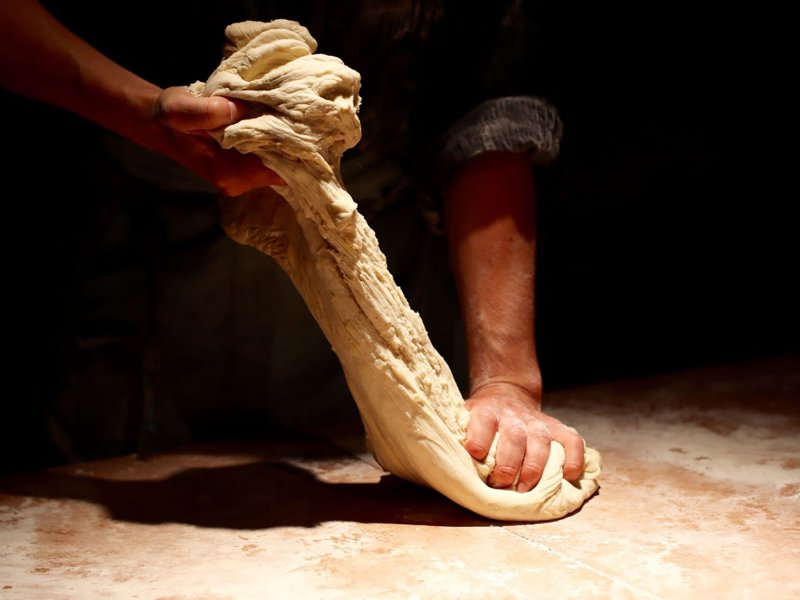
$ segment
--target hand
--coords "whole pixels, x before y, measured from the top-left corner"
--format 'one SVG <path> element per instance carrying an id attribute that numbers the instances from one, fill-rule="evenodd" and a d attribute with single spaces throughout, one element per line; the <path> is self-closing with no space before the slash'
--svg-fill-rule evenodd
<path id="1" fill-rule="evenodd" d="M 513 484 L 519 474 L 516 490 L 523 493 L 532 489 L 539 481 L 549 456 L 551 439 L 559 442 L 565 449 L 566 457 L 563 472 L 566 480 L 575 481 L 583 471 L 585 441 L 576 431 L 541 411 L 539 398 L 532 392 L 510 383 L 490 383 L 478 388 L 466 402 L 466 407 L 471 413 L 464 446 L 473 458 L 480 461 L 486 458 L 495 435 L 499 431 L 500 437 L 496 451 L 496 464 L 487 481 L 491 487 L 506 488 Z"/>
<path id="2" fill-rule="evenodd" d="M 157 99 L 153 118 L 167 129 L 163 148 L 157 148 L 175 160 L 186 166 L 214 185 L 226 196 L 237 196 L 254 189 L 275 185 L 285 185 L 282 179 L 273 171 L 265 167 L 257 157 L 240 153 L 235 150 L 224 150 L 206 132 L 235 122 L 246 116 L 246 109 L 241 103 L 221 97 L 196 97 L 184 87 L 172 87 L 163 90 Z"/>
<path id="3" fill-rule="evenodd" d="M 38 2 L 27 0 L 3 0 L 0 4 L 0 28 L 3 32 L 3 42 L 0 46 L 0 85 L 20 94 L 56 105 L 92 120 L 132 141 L 162 153 L 194 171 L 217 187 L 226 195 L 239 195 L 250 190 L 284 183 L 275 173 L 268 169 L 255 157 L 221 149 L 205 132 L 234 122 L 246 116 L 244 105 L 221 97 L 197 98 L 185 88 L 174 87 L 164 90 L 112 61 L 66 28 Z"/>

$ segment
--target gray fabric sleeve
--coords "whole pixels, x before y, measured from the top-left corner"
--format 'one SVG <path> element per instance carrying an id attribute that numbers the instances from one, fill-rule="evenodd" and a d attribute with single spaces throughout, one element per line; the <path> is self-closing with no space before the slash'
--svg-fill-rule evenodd
<path id="1" fill-rule="evenodd" d="M 472 158 L 484 153 L 501 151 L 516 152 L 529 151 L 534 165 L 547 166 L 555 160 L 558 155 L 563 126 L 557 111 L 553 106 L 541 98 L 533 96 L 509 96 L 484 101 L 457 120 L 442 136 L 434 155 L 439 183 L 444 188 L 458 168 Z"/>
<path id="2" fill-rule="evenodd" d="M 509 96 L 484 101 L 458 119 L 439 139 L 433 154 L 433 163 L 438 194 L 420 194 L 419 206 L 431 229 L 437 232 L 442 232 L 442 195 L 456 171 L 469 160 L 487 152 L 519 152 L 528 151 L 534 164 L 541 167 L 549 166 L 558 156 L 563 127 L 556 108 L 540 97 L 530 96 Z"/>

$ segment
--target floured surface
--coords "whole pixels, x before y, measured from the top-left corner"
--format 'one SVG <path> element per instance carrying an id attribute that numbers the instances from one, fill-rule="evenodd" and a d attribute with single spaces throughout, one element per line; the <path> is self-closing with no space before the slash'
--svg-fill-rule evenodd
<path id="1" fill-rule="evenodd" d="M 0 480 L 0 599 L 125 598 L 199 600 L 283 598 L 674 598 L 791 598 L 800 596 L 800 464 L 800 357 L 555 392 L 553 400 L 565 408 L 553 412 L 605 442 L 601 451 L 610 458 L 600 502 L 590 502 L 568 519 L 528 525 L 488 523 L 430 490 L 402 482 L 325 442 L 309 440 L 274 441 L 260 444 L 218 444 L 188 448 L 142 461 L 127 456 Z"/>
<path id="2" fill-rule="evenodd" d="M 527 493 L 491 489 L 484 483 L 492 467 L 492 456 L 483 464 L 475 463 L 462 446 L 469 415 L 448 367 L 430 343 L 425 328 L 392 279 L 374 234 L 343 187 L 338 169 L 342 152 L 358 143 L 361 129 L 357 118 L 359 75 L 334 57 L 312 53 L 317 46 L 304 28 L 290 21 L 243 23 L 228 27 L 227 56 L 205 84 L 194 84 L 195 94 L 222 95 L 249 102 L 249 117 L 214 134 L 224 147 L 256 154 L 288 184 L 277 189 L 286 201 L 264 192 L 223 203 L 223 224 L 231 237 L 271 255 L 288 273 L 337 354 L 362 417 L 373 452 L 386 469 L 404 478 L 433 487 L 458 503 L 482 515 L 496 519 L 528 521 L 558 518 L 575 510 L 596 491 L 601 459 L 595 450 L 586 449 L 586 469 L 575 485 L 562 479 L 564 449 L 554 441 L 540 484 Z"/>

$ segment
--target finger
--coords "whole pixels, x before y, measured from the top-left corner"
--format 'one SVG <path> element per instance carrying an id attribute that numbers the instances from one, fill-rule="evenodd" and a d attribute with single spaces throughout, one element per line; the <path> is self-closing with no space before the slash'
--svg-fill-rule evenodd
<path id="1" fill-rule="evenodd" d="M 527 424 L 527 442 L 524 460 L 517 487 L 517 492 L 526 492 L 532 489 L 539 483 L 550 453 L 551 434 L 547 426 L 540 421 L 532 421 Z"/>
<path id="2" fill-rule="evenodd" d="M 264 166 L 260 159 L 253 155 L 243 154 L 235 150 L 224 150 L 209 136 L 192 135 L 185 138 L 189 152 L 184 154 L 185 164 L 199 173 L 226 196 L 237 196 L 254 189 L 287 184 L 273 171 Z"/>
<path id="3" fill-rule="evenodd" d="M 212 183 L 224 194 L 228 196 L 237 196 L 253 189 L 261 188 L 273 185 L 285 185 L 284 181 L 273 171 L 264 166 L 260 159 L 254 156 L 241 154 L 234 150 L 223 150 L 219 149 L 211 165 Z"/>
<path id="4" fill-rule="evenodd" d="M 572 482 L 576 481 L 580 476 L 584 469 L 584 464 L 585 442 L 575 429 L 562 424 L 554 428 L 553 439 L 558 442 L 564 447 L 565 453 L 565 461 L 563 469 L 563 475 L 566 480 Z"/>
<path id="5" fill-rule="evenodd" d="M 497 488 L 507 488 L 513 483 L 521 468 L 526 449 L 527 437 L 527 430 L 525 424 L 517 417 L 505 417 L 500 420 L 498 427 L 499 437 L 495 459 L 495 467 L 486 482 L 491 486 Z"/>
<path id="6" fill-rule="evenodd" d="M 249 110 L 245 102 L 237 99 L 225 98 L 232 106 L 231 118 L 231 122 L 236 122 L 243 119 L 248 117 L 249 113 Z"/>
<path id="7" fill-rule="evenodd" d="M 221 97 L 197 97 L 184 88 L 169 88 L 162 93 L 160 104 L 160 115 L 174 130 L 186 132 L 215 129 L 232 123 L 244 116 L 244 108 L 228 99 Z"/>
<path id="8" fill-rule="evenodd" d="M 496 413 L 491 407 L 485 406 L 480 406 L 470 411 L 470 418 L 467 429 L 467 436 L 463 446 L 473 458 L 480 461 L 485 459 L 489 451 L 498 428 L 498 421 Z"/>

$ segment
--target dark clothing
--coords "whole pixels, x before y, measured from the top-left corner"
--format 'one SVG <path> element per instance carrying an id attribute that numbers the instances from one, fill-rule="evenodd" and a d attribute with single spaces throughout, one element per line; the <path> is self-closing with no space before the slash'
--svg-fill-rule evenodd
<path id="1" fill-rule="evenodd" d="M 26 333 L 23 378 L 30 381 L 30 420 L 39 420 L 40 430 L 26 435 L 33 447 L 22 452 L 41 450 L 43 433 L 54 446 L 48 458 L 77 459 L 181 443 L 251 427 L 261 433 L 269 422 L 295 428 L 355 417 L 338 362 L 291 285 L 272 261 L 227 239 L 219 227 L 215 193 L 181 167 L 93 127 L 75 121 L 51 147 L 58 160 L 57 181 L 43 180 L 28 207 L 48 215 L 63 214 L 63 219 L 39 232 L 49 243 L 47 256 L 30 261 L 32 305 L 25 307 L 37 329 Z M 443 240 L 424 227 L 412 200 L 424 198 L 430 215 L 438 215 L 438 198 L 452 172 L 472 156 L 491 150 L 530 151 L 534 161 L 543 165 L 556 157 L 561 127 L 555 109 L 536 96 L 536 55 L 531 49 L 533 20 L 527 2 L 484 2 L 480 10 L 465 3 L 395 1 L 234 2 L 202 3 L 203 18 L 190 18 L 198 9 L 194 2 L 116 4 L 54 3 L 48 7 L 67 25 L 117 62 L 163 87 L 207 78 L 220 60 L 223 28 L 232 21 L 289 18 L 304 23 L 319 42 L 319 52 L 337 55 L 362 74 L 362 143 L 344 156 L 343 173 L 346 185 L 377 232 L 395 278 L 428 325 L 432 340 L 458 374 L 465 375 L 462 334 Z M 31 222 L 37 216 L 19 214 L 13 222 Z M 63 197 L 80 198 L 67 207 Z"/>
<path id="2" fill-rule="evenodd" d="M 203 3 L 203 18 L 192 18 L 198 7 L 190 2 L 143 2 L 105 7 L 78 3 L 53 3 L 49 8 L 81 35 L 124 66 L 164 87 L 206 78 L 220 61 L 224 26 L 240 20 L 294 19 L 307 27 L 319 43 L 318 52 L 338 56 L 362 74 L 362 142 L 350 154 L 378 155 L 392 161 L 413 179 L 415 187 L 435 196 L 442 191 L 453 172 L 466 160 L 480 153 L 493 150 L 530 151 L 535 164 L 548 165 L 558 154 L 562 126 L 555 109 L 543 99 L 536 4 L 530 0 L 500 0 L 475 4 L 456 0 L 340 0 L 266 0 L 260 3 L 237 0 Z M 127 22 L 123 29 L 108 25 L 120 20 Z"/>

